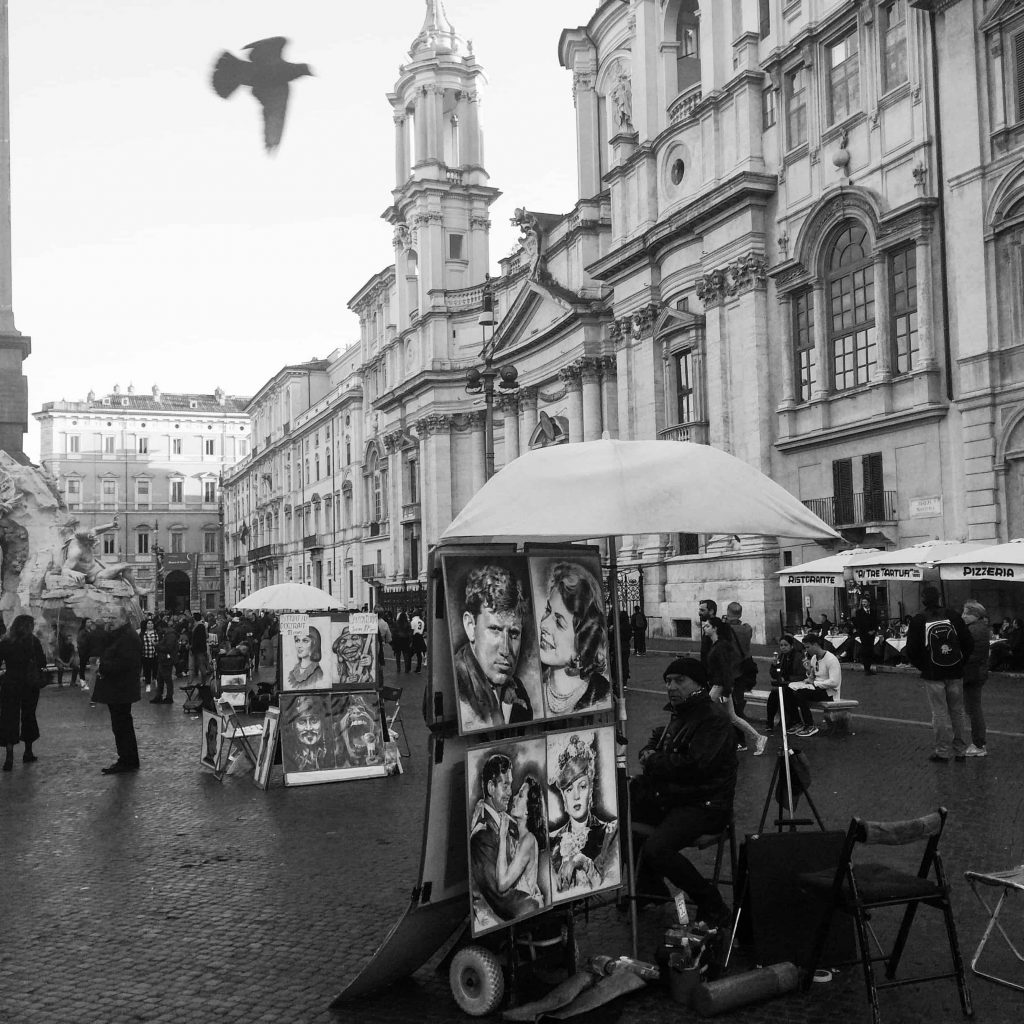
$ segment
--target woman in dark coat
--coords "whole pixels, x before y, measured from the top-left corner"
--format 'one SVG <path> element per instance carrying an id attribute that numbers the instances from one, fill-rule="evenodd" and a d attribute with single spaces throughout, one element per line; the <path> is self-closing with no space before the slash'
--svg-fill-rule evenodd
<path id="1" fill-rule="evenodd" d="M 412 629 L 406 614 L 403 610 L 398 616 L 392 629 L 392 647 L 395 655 L 397 671 L 402 672 L 404 663 L 404 671 L 408 673 L 411 669 L 411 651 Z"/>
<path id="2" fill-rule="evenodd" d="M 2 771 L 12 771 L 14 745 L 20 741 L 26 744 L 22 760 L 27 764 L 38 760 L 31 747 L 40 735 L 36 715 L 36 711 L 46 658 L 40 643 L 33 633 L 34 619 L 29 615 L 19 615 L 14 620 L 9 631 L 0 641 L 0 663 L 6 671 L 0 677 L 0 743 L 7 749 Z"/>
<path id="3" fill-rule="evenodd" d="M 800 726 L 798 704 L 795 694 L 788 686 L 788 682 L 803 682 L 806 677 L 806 671 L 803 666 L 802 658 L 798 656 L 796 639 L 790 634 L 786 634 L 780 639 L 779 649 L 769 671 L 772 688 L 767 701 L 766 716 L 766 725 L 768 733 L 773 732 L 781 698 L 783 703 L 788 732 L 795 732 Z"/>

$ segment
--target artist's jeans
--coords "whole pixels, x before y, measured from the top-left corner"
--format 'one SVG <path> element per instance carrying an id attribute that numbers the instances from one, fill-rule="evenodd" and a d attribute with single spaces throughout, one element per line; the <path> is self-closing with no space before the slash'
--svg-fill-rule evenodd
<path id="1" fill-rule="evenodd" d="M 139 768 L 139 756 L 131 707 L 131 703 L 108 704 L 112 730 L 118 755 L 118 763 L 130 767 Z"/>
<path id="2" fill-rule="evenodd" d="M 931 711 L 935 748 L 935 753 L 949 758 L 951 745 L 953 754 L 962 756 L 966 749 L 968 728 L 965 711 L 963 683 L 962 679 L 924 680 Z"/>

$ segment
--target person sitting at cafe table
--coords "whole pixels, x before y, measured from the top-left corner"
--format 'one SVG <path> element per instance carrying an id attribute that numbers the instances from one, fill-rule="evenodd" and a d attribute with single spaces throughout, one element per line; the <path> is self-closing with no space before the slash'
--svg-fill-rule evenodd
<path id="1" fill-rule="evenodd" d="M 801 727 L 794 734 L 803 737 L 814 736 L 818 732 L 809 704 L 839 699 L 842 680 L 842 667 L 836 655 L 826 649 L 820 636 L 811 634 L 804 637 L 803 641 L 807 657 L 804 663 L 807 673 L 806 683 L 790 684 L 796 696 Z"/>
<path id="2" fill-rule="evenodd" d="M 1000 639 L 1004 642 L 998 642 L 991 646 L 989 670 L 996 671 L 1007 669 L 1020 668 L 1024 662 L 1024 622 L 1019 618 L 1015 618 L 1010 621 L 1009 627 L 1002 631 Z"/>

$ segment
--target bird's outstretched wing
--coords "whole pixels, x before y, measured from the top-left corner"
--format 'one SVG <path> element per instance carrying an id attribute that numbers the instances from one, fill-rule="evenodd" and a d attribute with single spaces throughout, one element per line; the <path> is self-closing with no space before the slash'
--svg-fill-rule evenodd
<path id="1" fill-rule="evenodd" d="M 214 66 L 211 79 L 212 87 L 221 98 L 228 98 L 241 84 L 251 84 L 251 65 L 247 62 L 239 59 L 225 50 L 217 60 Z"/>
<path id="2" fill-rule="evenodd" d="M 282 51 L 288 40 L 284 37 L 273 37 L 247 44 L 243 49 L 249 51 L 252 64 L 275 64 L 282 59 Z"/>
<path id="3" fill-rule="evenodd" d="M 279 146 L 282 137 L 289 95 L 289 87 L 286 83 L 253 87 L 253 94 L 263 106 L 264 128 L 264 139 L 266 150 L 271 153 Z"/>

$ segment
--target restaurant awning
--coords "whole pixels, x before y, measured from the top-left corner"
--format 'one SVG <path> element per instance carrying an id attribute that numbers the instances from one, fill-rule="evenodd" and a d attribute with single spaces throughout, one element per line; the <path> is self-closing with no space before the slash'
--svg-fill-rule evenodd
<path id="1" fill-rule="evenodd" d="M 818 586 L 841 588 L 845 586 L 847 572 L 853 564 L 864 558 L 868 558 L 880 554 L 876 549 L 853 548 L 795 566 L 787 567 L 777 572 L 781 587 Z"/>
<path id="2" fill-rule="evenodd" d="M 1018 538 L 1006 543 L 979 547 L 971 552 L 948 556 L 938 561 L 937 565 L 941 579 L 945 581 L 995 581 L 999 580 L 1024 582 L 1024 539 Z"/>
<path id="3" fill-rule="evenodd" d="M 891 551 L 879 552 L 860 561 L 853 568 L 854 579 L 861 584 L 913 583 L 923 580 L 925 570 L 941 559 L 947 559 L 972 553 L 985 546 L 983 542 L 967 542 L 934 540 L 920 543 L 904 548 Z"/>

